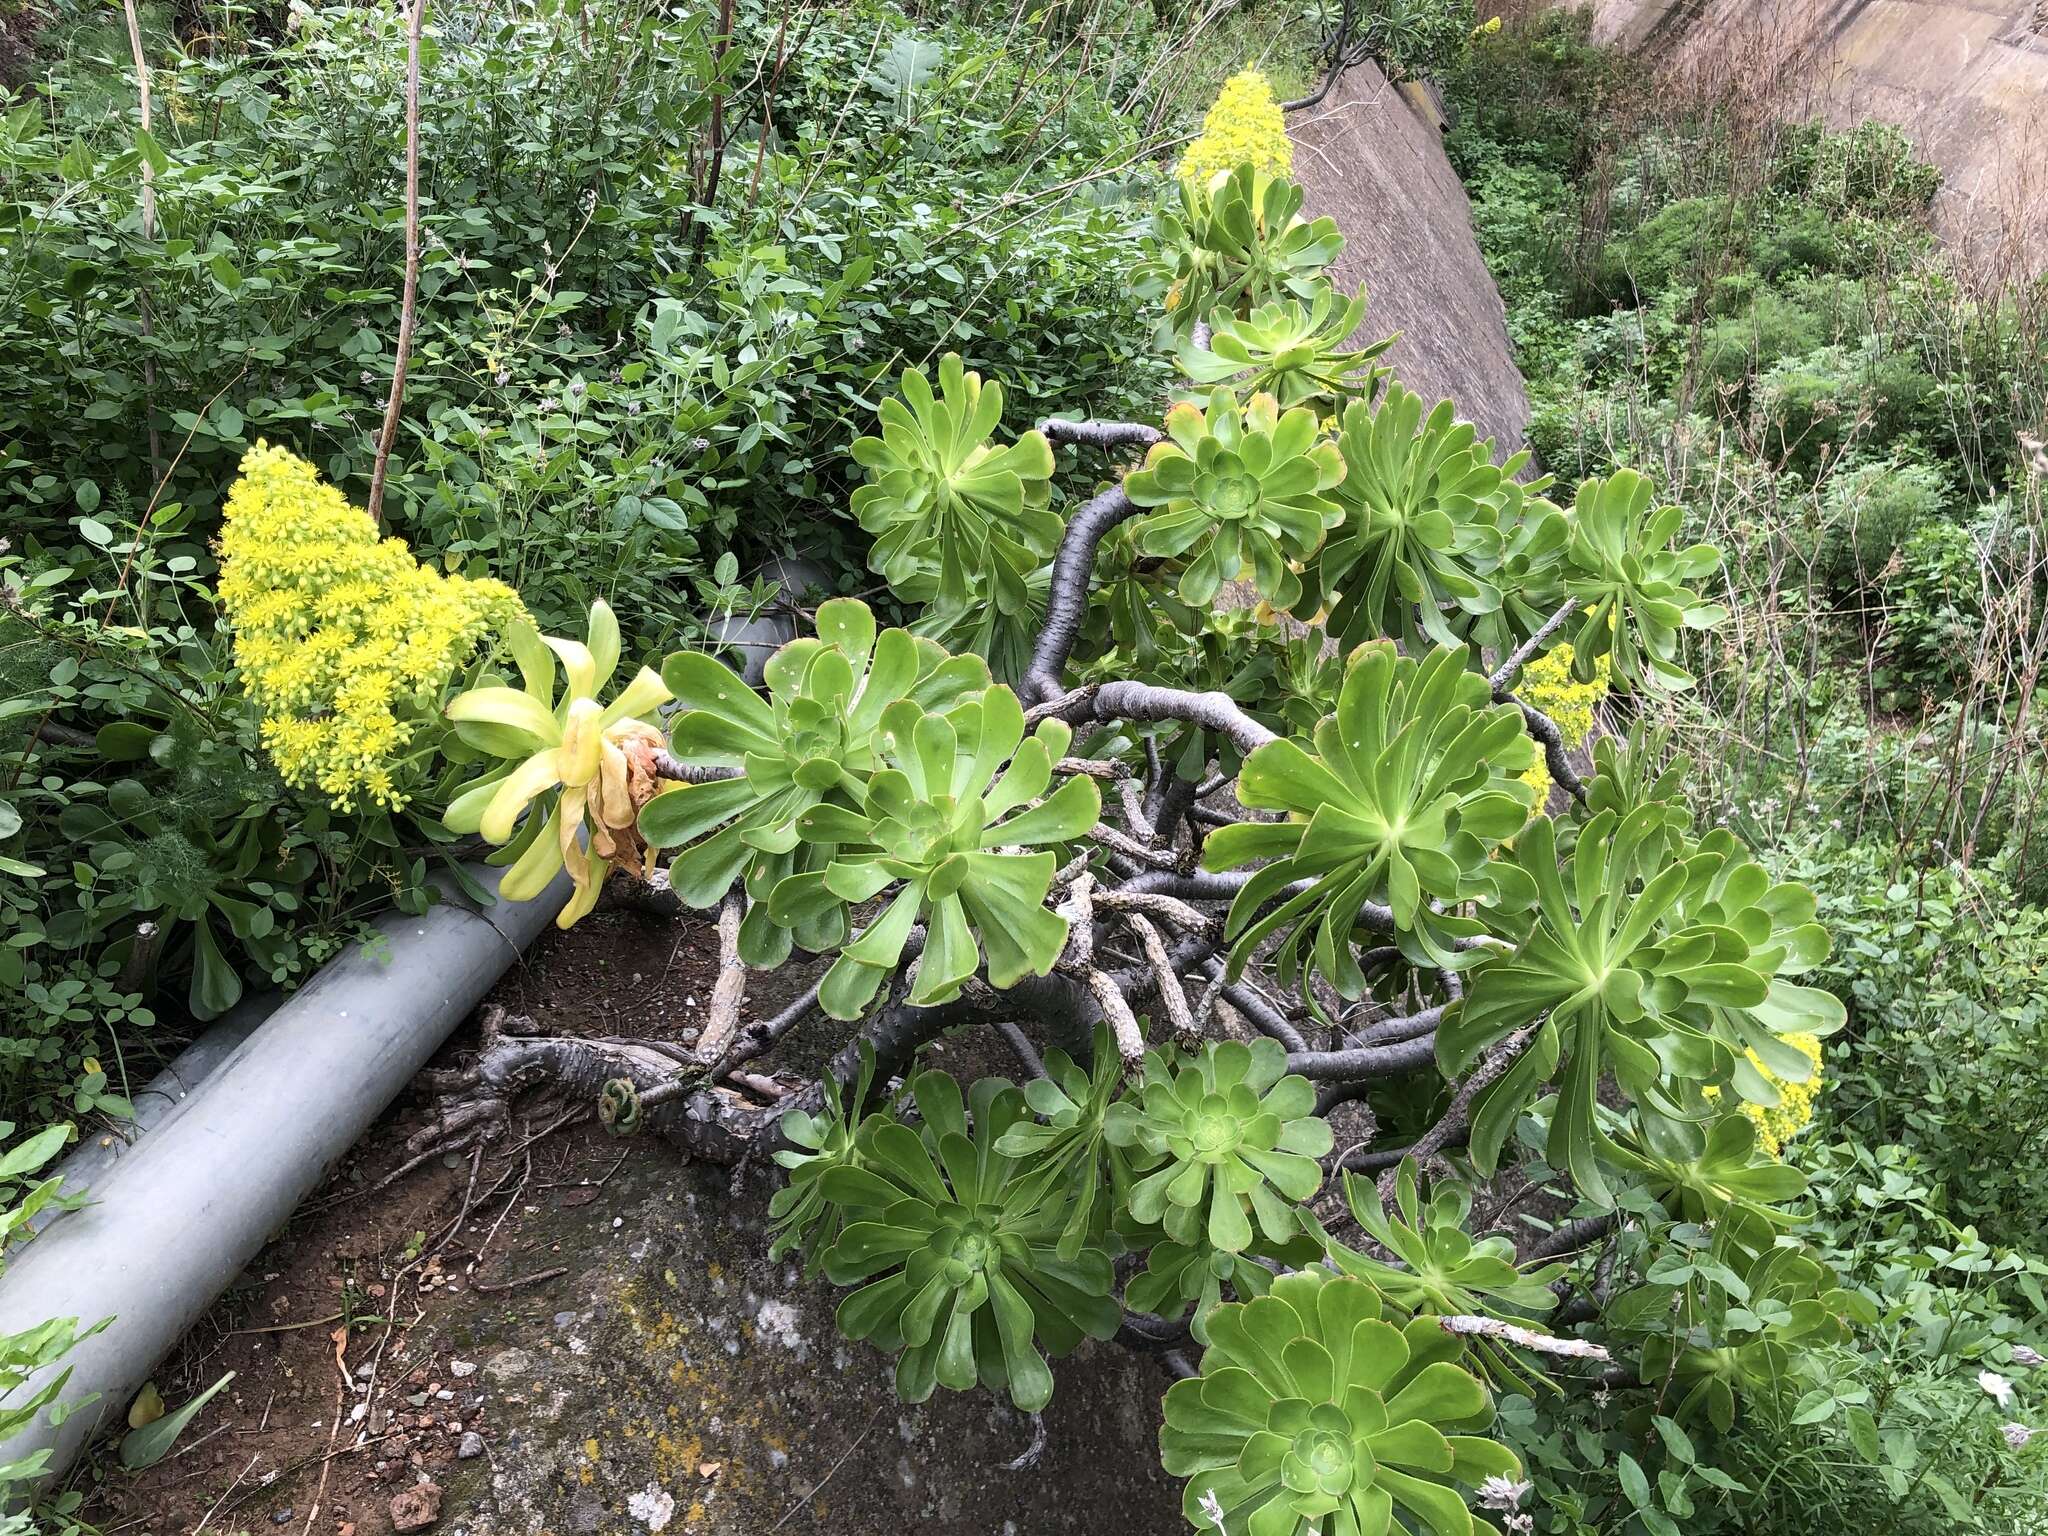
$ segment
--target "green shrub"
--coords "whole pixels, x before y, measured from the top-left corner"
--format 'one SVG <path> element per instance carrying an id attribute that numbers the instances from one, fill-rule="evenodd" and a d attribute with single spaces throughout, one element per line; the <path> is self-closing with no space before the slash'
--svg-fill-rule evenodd
<path id="1" fill-rule="evenodd" d="M 1543 9 L 1474 38 L 1464 66 L 1451 86 L 1458 110 L 1448 146 L 1454 164 L 1467 179 L 1490 150 L 1505 154 L 1516 164 L 1539 167 L 1568 178 L 1576 177 L 1606 143 L 1604 112 L 1610 102 L 1624 95 L 1637 73 L 1620 52 L 1593 44 L 1591 7 Z"/>
<path id="2" fill-rule="evenodd" d="M 2048 1099 L 2040 1091 L 2041 1062 L 2048 1053 L 2048 913 L 2018 902 L 1999 858 L 1964 872 L 1936 851 L 1904 857 L 1890 849 L 1821 835 L 1788 847 L 1772 862 L 1786 877 L 1810 882 L 1819 900 L 1819 919 L 1839 940 L 1821 978 L 1852 1007 L 1851 1051 L 1837 1064 L 1832 1119 L 1869 1144 L 1900 1142 L 1921 1157 L 1941 1208 L 1954 1220 L 1975 1222 L 1992 1241 L 2031 1243 L 2048 1224 L 2048 1204 L 2034 1171 L 2048 1126 Z"/>
<path id="3" fill-rule="evenodd" d="M 1885 347 L 1878 337 L 1866 337 L 1860 347 L 1831 344 L 1779 361 L 1761 372 L 1753 387 L 1752 402 L 1764 452 L 1811 478 L 1854 447 L 1879 451 L 1915 438 L 1931 417 L 1941 390 L 1932 377 L 1908 354 Z"/>
<path id="4" fill-rule="evenodd" d="M 1836 133 L 1814 122 L 1788 129 L 1771 169 L 1771 185 L 1775 191 L 1834 217 L 1857 214 L 1877 219 L 1924 216 L 1941 184 L 1938 168 L 1920 158 L 1903 132 L 1888 122 L 1869 119 L 1847 133 Z"/>
<path id="5" fill-rule="evenodd" d="M 105 1328 L 107 1319 L 84 1326 L 76 1317 L 51 1319 L 22 1331 L 0 1336 L 0 1436 L 12 1440 L 46 1417 L 53 1424 L 93 1401 L 92 1395 L 61 1401 L 71 1372 L 63 1361 L 76 1344 Z M 64 1193 L 58 1177 L 37 1177 L 76 1134 L 73 1125 L 60 1121 L 18 1140 L 14 1124 L 0 1121 L 0 1144 L 13 1143 L 0 1162 L 0 1269 L 9 1254 L 33 1235 L 28 1223 L 36 1216 L 82 1204 L 83 1192 Z M 75 1520 L 84 1496 L 77 1488 L 54 1491 L 44 1485 L 50 1452 L 43 1449 L 0 1467 L 0 1536 L 93 1536 L 93 1531 Z M 44 1378 L 32 1391 L 26 1390 L 37 1375 Z"/>
<path id="6" fill-rule="evenodd" d="M 1921 462 L 1890 459 L 1844 466 L 1829 477 L 1822 492 L 1822 540 L 1817 573 L 1838 588 L 1878 586 L 1885 584 L 1894 558 L 1927 527 L 1941 518 L 1949 493 L 1942 474 L 1934 466 Z"/>
<path id="7" fill-rule="evenodd" d="M 604 596 L 627 616 L 636 650 L 699 644 L 743 566 L 797 547 L 854 578 L 868 541 L 848 515 L 852 442 L 903 365 L 967 344 L 1009 384 L 1013 428 L 1058 409 L 1122 416 L 1163 394 L 1168 366 L 1151 354 L 1128 279 L 1160 178 L 1096 81 L 1043 69 L 967 24 L 921 25 L 886 3 L 829 13 L 805 30 L 761 134 L 760 95 L 745 96 L 714 210 L 696 168 L 716 76 L 703 16 L 631 0 L 586 33 L 574 11 L 455 5 L 432 15 L 422 78 L 423 249 L 418 330 L 385 507 L 386 524 L 446 568 L 510 580 L 542 626 L 563 629 Z M 0 256 L 0 498 L 9 506 L 0 635 L 0 808 L 0 1004 L 11 1034 L 0 1106 L 114 1110 L 124 1086 L 119 1038 L 138 1045 L 162 990 L 203 1019 L 232 1004 L 246 982 L 295 983 L 388 901 L 416 907 L 446 834 L 430 819 L 338 814 L 284 789 L 262 760 L 213 617 L 211 535 L 237 462 L 259 436 L 294 447 L 360 502 L 388 392 L 400 295 L 404 16 L 389 8 L 305 8 L 275 37 L 225 33 L 205 55 L 181 51 L 148 12 L 157 112 L 150 156 L 159 230 L 145 238 L 125 35 L 67 49 L 0 124 L 0 199 L 13 230 Z M 772 53 L 779 15 L 743 4 L 728 69 Z M 25 740 L 45 714 L 60 740 Z"/>
<path id="8" fill-rule="evenodd" d="M 1748 207 L 1727 197 L 1699 196 L 1679 199 L 1657 209 L 1632 230 L 1610 239 L 1597 256 L 1592 275 L 1593 290 L 1606 301 L 1627 304 L 1643 303 L 1681 280 L 1696 282 L 1709 277 L 1745 244 L 1751 216 Z"/>

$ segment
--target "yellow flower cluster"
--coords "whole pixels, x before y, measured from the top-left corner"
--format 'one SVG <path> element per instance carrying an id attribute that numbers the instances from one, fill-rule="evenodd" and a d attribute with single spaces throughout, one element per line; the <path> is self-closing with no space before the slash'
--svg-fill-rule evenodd
<path id="1" fill-rule="evenodd" d="M 230 625 L 244 689 L 263 711 L 262 742 L 287 784 L 316 787 L 344 812 L 363 800 L 394 809 L 404 803 L 402 758 L 420 724 L 437 715 L 444 688 L 490 630 L 525 613 L 516 594 L 501 582 L 446 575 L 420 565 L 400 538 L 380 538 L 373 521 L 291 452 L 259 442 L 245 457 L 225 507 L 218 593 Z"/>
<path id="2" fill-rule="evenodd" d="M 1583 744 L 1592 729 L 1595 710 L 1608 691 L 1607 658 L 1601 658 L 1594 679 L 1583 683 L 1572 678 L 1573 650 L 1569 643 L 1560 643 L 1526 665 L 1515 690 L 1521 699 L 1554 720 L 1567 747 L 1575 748 Z M 1541 811 L 1553 782 L 1540 753 L 1533 767 L 1521 776 L 1537 791 L 1537 809 Z"/>
<path id="3" fill-rule="evenodd" d="M 1204 119 L 1203 133 L 1186 149 L 1177 171 L 1182 179 L 1204 184 L 1219 172 L 1229 172 L 1246 163 L 1267 176 L 1290 177 L 1293 166 L 1292 144 L 1287 137 L 1282 110 L 1265 76 L 1257 69 L 1246 69 L 1228 79 Z"/>
<path id="4" fill-rule="evenodd" d="M 1824 1080 L 1820 1069 L 1822 1046 L 1818 1035 L 1796 1032 L 1779 1038 L 1812 1060 L 1815 1070 L 1803 1083 L 1784 1080 L 1770 1071 L 1753 1050 L 1746 1053 L 1752 1066 L 1778 1091 L 1780 1102 L 1774 1107 L 1745 1103 L 1741 1105 L 1741 1112 L 1756 1124 L 1758 1145 L 1773 1157 L 1780 1157 L 1785 1144 L 1810 1123 Z M 1719 1089 L 1705 1089 L 1708 1098 L 1718 1097 Z"/>

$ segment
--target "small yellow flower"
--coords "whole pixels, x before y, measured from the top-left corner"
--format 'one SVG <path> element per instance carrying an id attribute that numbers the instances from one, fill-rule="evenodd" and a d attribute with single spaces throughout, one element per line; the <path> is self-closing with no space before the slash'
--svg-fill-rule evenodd
<path id="1" fill-rule="evenodd" d="M 1265 76 L 1256 69 L 1246 69 L 1228 79 L 1205 117 L 1203 132 L 1186 150 L 1176 173 L 1184 180 L 1205 183 L 1219 173 L 1228 173 L 1247 163 L 1267 176 L 1288 177 L 1292 171 L 1292 145 L 1287 137 L 1282 110 Z"/>
<path id="2" fill-rule="evenodd" d="M 224 509 L 219 595 L 233 638 L 243 689 L 262 710 L 261 741 L 287 784 L 316 788 L 344 812 L 364 802 L 395 809 L 406 801 L 401 764 L 418 729 L 433 719 L 449 681 L 491 631 L 525 616 L 517 596 L 501 582 L 444 575 L 417 562 L 402 539 L 381 537 L 372 520 L 290 451 L 260 442 L 245 457 Z"/>

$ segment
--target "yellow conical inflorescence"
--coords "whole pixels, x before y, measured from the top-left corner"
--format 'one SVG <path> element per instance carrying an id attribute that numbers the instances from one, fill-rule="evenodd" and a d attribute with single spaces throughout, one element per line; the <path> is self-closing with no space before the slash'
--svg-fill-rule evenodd
<path id="1" fill-rule="evenodd" d="M 517 595 L 501 582 L 444 574 L 418 563 L 402 539 L 381 537 L 371 518 L 290 451 L 261 442 L 246 455 L 226 503 L 218 594 L 234 636 L 234 654 L 245 690 L 263 711 L 262 742 L 288 785 L 316 788 L 342 811 L 366 802 L 394 809 L 405 802 L 403 763 L 419 726 L 435 717 L 448 682 L 490 631 L 525 614 Z"/>
<path id="2" fill-rule="evenodd" d="M 1229 172 L 1246 163 L 1267 176 L 1290 177 L 1293 166 L 1292 145 L 1286 134 L 1282 110 L 1265 75 L 1256 69 L 1245 69 L 1227 80 L 1205 117 L 1202 134 L 1186 149 L 1177 171 L 1183 180 L 1205 182 L 1220 172 Z"/>

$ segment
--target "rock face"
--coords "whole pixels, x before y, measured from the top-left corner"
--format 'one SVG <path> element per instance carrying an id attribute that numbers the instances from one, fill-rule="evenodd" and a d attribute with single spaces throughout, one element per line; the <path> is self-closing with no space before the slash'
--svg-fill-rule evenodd
<path id="1" fill-rule="evenodd" d="M 1646 55 L 1711 75 L 1733 71 L 1776 97 L 1788 115 L 1818 115 L 1837 128 L 1874 118 L 1894 123 L 1944 175 L 1935 207 L 1937 228 L 1967 263 L 1990 277 L 2015 277 L 2048 266 L 2048 12 L 2038 0 L 1595 0 L 1595 35 Z"/>
<path id="2" fill-rule="evenodd" d="M 1376 64 L 1351 67 L 1323 103 L 1289 115 L 1288 130 L 1295 143 L 1295 176 L 1306 192 L 1305 214 L 1333 216 L 1347 243 L 1332 275 L 1347 292 L 1367 284 L 1371 303 L 1360 339 L 1375 339 L 1399 330 L 1401 338 L 1384 359 L 1402 382 L 1430 402 L 1451 397 L 1461 417 L 1496 439 L 1501 456 L 1521 446 L 1530 415 L 1524 383 L 1513 361 L 1501 300 L 1472 232 L 1468 198 L 1442 147 L 1442 119 L 1433 99 L 1420 89 L 1392 87 Z"/>
<path id="3" fill-rule="evenodd" d="M 1042 1536 L 1114 1526 L 1119 1536 L 1163 1536 L 1183 1530 L 1179 1489 L 1157 1465 L 1158 1400 L 1171 1379 L 1159 1361 L 1106 1345 L 1055 1363 L 1057 1385 L 1036 1462 L 1010 1470 L 1035 1445 L 1034 1425 L 997 1396 L 941 1392 L 921 1406 L 897 1400 L 887 1357 L 839 1337 L 832 1318 L 841 1293 L 766 1257 L 765 1178 L 752 1178 L 734 1200 L 728 1170 L 689 1167 L 652 1142 L 635 1145 L 598 1200 L 544 1216 L 550 1259 L 570 1272 L 462 1317 L 449 1344 L 488 1387 L 489 1454 L 444 1468 L 440 1527 L 474 1536 L 637 1536 L 656 1531 L 755 1536 L 772 1529 L 841 1535 L 902 1530 L 978 1536 Z"/>

